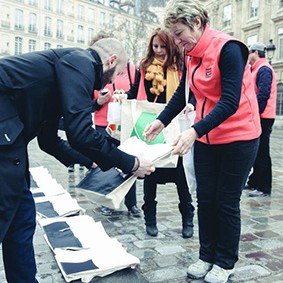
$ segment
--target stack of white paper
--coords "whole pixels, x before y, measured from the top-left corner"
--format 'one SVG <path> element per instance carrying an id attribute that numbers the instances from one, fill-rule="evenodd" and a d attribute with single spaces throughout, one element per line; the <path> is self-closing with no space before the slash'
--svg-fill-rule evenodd
<path id="1" fill-rule="evenodd" d="M 30 169 L 35 186 L 31 190 L 33 194 L 36 206 L 37 213 L 44 218 L 37 219 L 44 231 L 44 237 L 54 254 L 59 267 L 66 281 L 68 282 L 79 279 L 83 282 L 90 282 L 95 276 L 104 276 L 116 271 L 129 267 L 134 268 L 139 262 L 138 258 L 128 253 L 122 245 L 115 239 L 109 237 L 102 226 L 101 222 L 95 222 L 89 215 L 81 215 L 85 210 L 80 207 L 75 199 L 55 181 L 45 168 L 39 167 Z"/>
<path id="2" fill-rule="evenodd" d="M 76 200 L 72 198 L 70 194 L 53 178 L 46 168 L 42 167 L 36 167 L 34 168 L 30 168 L 30 171 L 32 178 L 36 184 L 37 187 L 31 187 L 31 191 L 34 197 L 36 208 L 37 214 L 42 217 L 55 217 L 75 215 L 79 213 L 83 213 L 85 210 L 81 207 L 79 205 Z"/>
<path id="3" fill-rule="evenodd" d="M 140 262 L 138 258 L 128 253 L 122 245 L 115 239 L 109 237 L 102 226 L 101 222 L 95 222 L 90 216 L 84 215 L 71 217 L 63 217 L 52 219 L 40 219 L 39 223 L 44 230 L 45 234 L 44 236 L 48 244 L 53 251 L 59 267 L 64 277 L 67 282 L 74 280 L 80 279 L 84 282 L 89 282 L 94 276 L 104 276 L 121 269 L 129 267 L 134 267 Z"/>

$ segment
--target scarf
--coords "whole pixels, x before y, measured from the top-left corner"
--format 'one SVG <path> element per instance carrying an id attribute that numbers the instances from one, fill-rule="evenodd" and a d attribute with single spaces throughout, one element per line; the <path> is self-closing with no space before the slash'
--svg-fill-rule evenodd
<path id="1" fill-rule="evenodd" d="M 150 80 L 152 80 L 152 88 L 150 88 L 150 92 L 156 95 L 156 97 L 155 102 L 157 98 L 164 90 L 164 86 L 166 85 L 166 104 L 170 100 L 173 95 L 179 84 L 179 73 L 175 64 L 171 68 L 167 68 L 166 73 L 166 81 L 164 78 L 164 61 L 156 58 L 155 57 L 152 63 L 146 70 L 145 79 Z"/>

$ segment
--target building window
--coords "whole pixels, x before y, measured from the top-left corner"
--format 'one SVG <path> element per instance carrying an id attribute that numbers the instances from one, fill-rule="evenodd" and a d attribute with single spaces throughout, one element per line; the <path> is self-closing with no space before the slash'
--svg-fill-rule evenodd
<path id="1" fill-rule="evenodd" d="M 95 18 L 95 13 L 93 9 L 89 9 L 88 12 L 88 21 L 91 23 L 93 23 Z"/>
<path id="2" fill-rule="evenodd" d="M 44 45 L 44 50 L 48 50 L 51 49 L 51 43 L 45 42 Z"/>
<path id="3" fill-rule="evenodd" d="M 250 46 L 258 41 L 257 36 L 258 35 L 251 35 L 253 36 L 249 36 L 247 39 L 247 46 L 250 47 Z"/>
<path id="4" fill-rule="evenodd" d="M 84 43 L 84 30 L 82 25 L 79 25 L 78 28 L 77 42 L 82 43 Z"/>
<path id="5" fill-rule="evenodd" d="M 29 40 L 29 52 L 37 51 L 36 50 L 36 41 L 34 40 Z"/>
<path id="6" fill-rule="evenodd" d="M 78 5 L 78 19 L 84 19 L 84 6 L 80 5 Z"/>
<path id="7" fill-rule="evenodd" d="M 22 49 L 23 39 L 20 37 L 16 37 L 15 40 L 15 55 L 23 54 L 22 53 Z"/>
<path id="8" fill-rule="evenodd" d="M 63 48 L 63 45 L 57 45 L 56 48 Z"/>
<path id="9" fill-rule="evenodd" d="M 223 12 L 223 27 L 227 27 L 231 26 L 231 16 L 232 18 L 231 9 L 231 5 L 228 5 L 224 7 Z"/>
<path id="10" fill-rule="evenodd" d="M 30 13 L 29 16 L 29 32 L 35 33 L 36 31 L 37 33 L 36 23 L 37 25 L 37 15 L 34 13 Z"/>
<path id="11" fill-rule="evenodd" d="M 61 14 L 63 14 L 64 10 L 63 4 L 63 0 L 57 0 L 57 12 Z"/>
<path id="12" fill-rule="evenodd" d="M 104 26 L 105 24 L 105 13 L 104 12 L 100 12 L 99 24 L 100 26 Z"/>
<path id="13" fill-rule="evenodd" d="M 51 27 L 51 18 L 49 17 L 45 17 L 45 20 L 44 33 L 45 36 L 52 36 Z"/>
<path id="14" fill-rule="evenodd" d="M 29 5 L 36 6 L 37 6 L 37 0 L 29 0 L 28 4 L 29 2 Z"/>
<path id="15" fill-rule="evenodd" d="M 51 0 L 44 0 L 44 9 L 49 10 L 51 10 L 52 9 L 51 4 Z"/>
<path id="16" fill-rule="evenodd" d="M 10 39 L 9 41 L 9 36 L 7 35 L 1 35 L 0 48 L 0 53 L 1 55 L 8 54 L 6 55 L 10 54 L 9 45 Z"/>
<path id="17" fill-rule="evenodd" d="M 283 0 L 280 0 L 279 4 L 279 8 L 283 8 Z"/>
<path id="18" fill-rule="evenodd" d="M 279 46 L 278 49 L 279 49 L 278 52 L 279 60 L 282 60 L 283 58 L 283 29 L 281 29 L 279 30 L 278 39 Z"/>
<path id="19" fill-rule="evenodd" d="M 92 28 L 88 28 L 88 43 L 90 43 L 94 36 L 94 29 Z"/>
<path id="20" fill-rule="evenodd" d="M 4 6 L 4 4 L 1 8 L 1 15 L 2 13 L 1 20 L 1 27 L 10 28 L 11 23 L 10 22 L 10 8 L 8 6 Z"/>
<path id="21" fill-rule="evenodd" d="M 15 29 L 19 30 L 23 30 L 24 29 L 23 22 L 23 11 L 18 9 L 16 9 L 15 14 Z"/>
<path id="22" fill-rule="evenodd" d="M 74 42 L 74 24 L 70 22 L 68 22 L 67 25 L 66 29 L 67 35 L 67 41 Z"/>
<path id="23" fill-rule="evenodd" d="M 57 30 L 56 34 L 57 38 L 63 38 L 63 21 L 61 20 L 57 20 Z"/>
<path id="24" fill-rule="evenodd" d="M 283 115 L 283 84 L 281 83 L 280 82 L 277 86 L 277 98 L 276 111 L 276 115 Z"/>
<path id="25" fill-rule="evenodd" d="M 115 26 L 115 16 L 112 14 L 110 14 L 109 17 L 109 27 L 112 28 Z"/>
<path id="26" fill-rule="evenodd" d="M 250 5 L 249 10 L 250 11 L 249 18 L 253 18 L 258 16 L 259 2 L 259 0 L 250 0 L 249 5 Z"/>

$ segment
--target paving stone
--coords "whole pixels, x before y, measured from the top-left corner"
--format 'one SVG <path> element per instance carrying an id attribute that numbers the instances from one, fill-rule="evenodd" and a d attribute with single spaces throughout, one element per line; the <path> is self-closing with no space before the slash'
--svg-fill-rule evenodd
<path id="1" fill-rule="evenodd" d="M 181 218 L 178 208 L 178 197 L 175 184 L 158 185 L 157 194 L 157 224 L 159 231 L 158 237 L 151 237 L 146 234 L 143 216 L 139 218 L 130 217 L 124 204 L 110 217 L 105 216 L 100 213 L 100 205 L 84 196 L 81 192 L 75 189 L 75 185 L 83 178 L 87 170 L 78 170 L 78 166 L 72 174 L 68 173 L 66 168 L 53 158 L 39 150 L 35 140 L 29 144 L 30 162 L 31 167 L 42 166 L 47 168 L 52 176 L 69 192 L 95 221 L 101 221 L 105 230 L 110 237 L 117 238 L 128 251 L 140 259 L 140 263 L 135 270 L 127 269 L 114 273 L 102 278 L 98 277 L 93 279 L 90 283 L 151 283 L 155 282 L 162 283 L 203 283 L 203 280 L 191 280 L 186 278 L 187 267 L 198 259 L 199 252 L 196 194 L 193 194 L 193 203 L 196 209 L 194 220 L 194 237 L 185 240 L 181 236 Z M 244 192 L 241 198 L 241 212 L 242 232 L 240 244 L 239 259 L 236 265 L 236 273 L 228 282 L 263 283 L 283 283 L 283 205 L 283 150 L 282 135 L 283 131 L 275 128 L 271 136 L 271 151 L 273 167 L 273 183 L 272 196 L 265 198 L 251 198 Z M 53 254 L 44 239 L 42 228 L 37 225 L 36 233 L 34 239 L 35 250 L 38 269 L 38 278 L 40 283 L 64 283 L 65 281 L 58 267 Z M 137 180 L 137 194 L 138 208 L 143 205 L 143 180 Z M 0 283 L 6 283 L 5 278 L 2 258 L 0 255 Z M 79 283 L 78 280 L 71 283 Z"/>
<path id="2" fill-rule="evenodd" d="M 271 272 L 259 265 L 247 265 L 249 266 L 238 267 L 235 272 L 234 276 L 230 278 L 230 281 L 234 282 L 245 281 L 260 278 L 258 277 L 262 277 L 267 276 L 271 274 Z"/>
<path id="3" fill-rule="evenodd" d="M 178 261 L 178 259 L 174 256 L 173 255 L 169 257 L 167 256 L 158 256 L 154 258 L 154 260 L 159 267 L 176 266 Z"/>
<path id="4" fill-rule="evenodd" d="M 162 255 L 172 255 L 176 253 L 179 253 L 186 252 L 186 250 L 180 246 L 170 246 L 166 245 L 168 246 L 162 246 L 156 247 L 156 250 Z"/>
<path id="5" fill-rule="evenodd" d="M 150 272 L 146 273 L 145 275 L 147 279 L 151 282 L 163 282 L 171 279 L 180 278 L 186 278 L 186 271 L 182 269 L 174 267 L 170 267 L 172 268 L 165 268 Z"/>

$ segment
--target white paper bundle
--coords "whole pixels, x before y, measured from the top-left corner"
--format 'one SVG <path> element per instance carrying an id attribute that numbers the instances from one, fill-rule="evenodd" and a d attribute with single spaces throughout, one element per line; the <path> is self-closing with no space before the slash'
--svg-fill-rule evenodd
<path id="1" fill-rule="evenodd" d="M 49 246 L 53 251 L 57 248 L 70 249 L 80 249 L 93 248 L 102 243 L 107 245 L 107 242 L 112 240 L 108 235 L 102 226 L 101 222 L 95 222 L 91 216 L 85 215 L 80 215 L 78 216 L 69 217 L 47 218 L 43 218 L 38 220 L 39 223 L 44 230 L 45 234 L 45 238 Z"/>
<path id="2" fill-rule="evenodd" d="M 171 154 L 172 149 L 172 145 L 168 144 L 148 144 L 140 139 L 134 136 L 135 137 L 131 137 L 122 143 L 118 148 L 123 151 L 129 154 L 135 155 L 135 156 L 141 153 L 143 154 L 143 156 L 158 165 L 158 161 L 165 158 L 170 156 Z"/>
<path id="3" fill-rule="evenodd" d="M 36 207 L 36 210 L 39 215 L 43 217 L 53 217 L 76 215 L 75 214 L 86 212 L 83 208 L 79 206 L 76 200 L 71 197 L 69 193 L 59 194 L 61 195 L 51 196 L 47 196 L 34 198 Z"/>
<path id="4" fill-rule="evenodd" d="M 108 241 L 99 245 L 94 249 L 80 250 L 71 250 L 55 249 L 55 257 L 61 271 L 66 281 L 69 282 L 73 280 L 81 279 L 82 282 L 90 282 L 94 277 L 99 276 L 105 276 L 116 271 L 129 267 L 133 268 L 140 262 L 138 258 L 126 252 L 126 251 L 119 242 L 114 239 L 113 238 L 110 242 Z"/>

